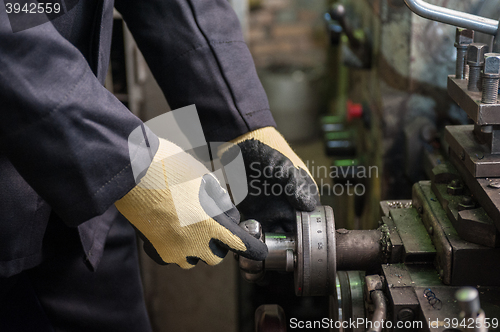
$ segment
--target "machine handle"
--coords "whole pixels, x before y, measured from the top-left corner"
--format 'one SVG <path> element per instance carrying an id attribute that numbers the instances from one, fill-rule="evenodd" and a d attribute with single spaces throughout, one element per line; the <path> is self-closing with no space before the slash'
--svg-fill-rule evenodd
<path id="1" fill-rule="evenodd" d="M 430 4 L 422 0 L 404 0 L 405 3 L 411 11 L 420 16 L 431 20 L 469 29 L 495 36 L 498 30 L 499 21 L 486 18 L 438 6 Z"/>

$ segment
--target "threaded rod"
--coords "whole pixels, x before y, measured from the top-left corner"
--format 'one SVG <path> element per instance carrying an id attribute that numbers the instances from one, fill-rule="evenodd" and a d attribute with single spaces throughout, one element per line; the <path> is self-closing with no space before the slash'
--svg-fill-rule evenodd
<path id="1" fill-rule="evenodd" d="M 497 78 L 492 78 L 484 77 L 482 78 L 483 84 L 482 97 L 481 102 L 487 104 L 495 104 L 497 101 L 499 83 L 499 79 Z"/>
<path id="2" fill-rule="evenodd" d="M 481 84 L 481 66 L 473 66 L 469 64 L 469 71 L 468 90 L 471 91 L 480 91 L 482 87 Z"/>
<path id="3" fill-rule="evenodd" d="M 467 48 L 465 48 L 457 47 L 457 51 L 456 70 L 456 78 L 459 79 L 465 79 L 465 61 L 467 50 Z"/>

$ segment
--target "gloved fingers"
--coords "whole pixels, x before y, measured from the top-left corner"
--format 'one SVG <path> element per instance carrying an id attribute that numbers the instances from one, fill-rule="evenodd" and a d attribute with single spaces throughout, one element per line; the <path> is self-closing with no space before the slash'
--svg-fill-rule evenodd
<path id="1" fill-rule="evenodd" d="M 228 249 L 220 245 L 220 241 L 216 239 L 212 238 L 209 242 L 209 247 L 210 251 L 207 251 L 199 254 L 199 256 L 190 256 L 186 257 L 186 261 L 190 264 L 194 266 L 200 261 L 201 261 L 208 265 L 216 265 L 220 263 L 227 254 Z"/>
<path id="2" fill-rule="evenodd" d="M 300 167 L 296 167 L 290 159 L 281 152 L 258 140 L 248 140 L 238 144 L 241 150 L 247 165 L 247 175 L 249 182 L 249 195 L 260 195 L 267 190 L 271 191 L 269 196 L 277 195 L 286 196 L 289 203 L 296 209 L 304 211 L 312 211 L 319 203 L 318 190 L 316 184 L 307 171 Z M 274 197 L 263 197 L 263 199 L 271 199 Z M 224 163 L 224 154 L 221 161 Z M 279 188 L 274 187 L 276 184 Z"/>
<path id="3" fill-rule="evenodd" d="M 268 249 L 265 244 L 251 235 L 237 224 L 230 222 L 226 219 L 214 219 L 227 229 L 228 232 L 221 232 L 216 240 L 220 246 L 239 254 L 244 257 L 255 260 L 262 261 L 267 257 Z M 235 242 L 234 236 L 240 239 L 244 246 L 244 247 Z"/>
<path id="4" fill-rule="evenodd" d="M 318 189 L 316 184 L 306 171 L 300 168 L 295 168 L 286 185 L 284 191 L 288 201 L 295 209 L 302 211 L 313 211 L 318 204 L 320 203 Z"/>
<path id="5" fill-rule="evenodd" d="M 161 257 L 156 249 L 146 236 L 137 228 L 136 229 L 135 225 L 131 224 L 141 240 L 143 240 L 143 248 L 146 254 L 158 264 L 163 265 L 168 265 Z"/>
<path id="6" fill-rule="evenodd" d="M 199 194 L 199 198 L 200 204 L 206 213 L 211 217 L 217 216 L 223 214 L 235 224 L 239 224 L 240 218 L 239 212 L 233 204 L 227 191 L 223 188 L 215 177 L 210 173 L 204 175 L 202 179 Z"/>
<path id="7" fill-rule="evenodd" d="M 201 261 L 208 265 L 213 266 L 218 264 L 224 259 L 222 258 L 207 251 L 207 252 L 204 253 L 199 256 L 201 257 L 194 256 L 190 256 L 186 257 L 186 261 L 191 265 L 194 267 L 199 261 Z"/>

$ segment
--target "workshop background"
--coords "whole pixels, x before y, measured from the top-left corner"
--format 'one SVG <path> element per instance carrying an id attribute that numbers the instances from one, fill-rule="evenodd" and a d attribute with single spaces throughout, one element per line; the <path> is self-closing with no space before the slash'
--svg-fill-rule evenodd
<path id="1" fill-rule="evenodd" d="M 233 5 L 242 23 L 243 31 L 271 105 L 278 127 L 296 151 L 309 165 L 329 167 L 333 165 L 377 166 L 378 177 L 350 180 L 362 182 L 367 189 L 364 196 L 330 195 L 326 190 L 321 202 L 334 208 L 337 228 L 370 229 L 378 226 L 379 200 L 411 197 L 411 184 L 425 177 L 421 157 L 423 149 L 432 149 L 444 124 L 466 124 L 467 118 L 446 94 L 446 76 L 454 72 L 456 52 L 453 46 L 454 27 L 426 20 L 412 14 L 401 0 L 339 0 L 345 7 L 344 20 L 347 26 L 342 29 L 327 15 L 334 1 L 319 0 L 232 0 Z M 261 286 L 248 286 L 240 277 L 237 263 L 230 254 L 219 266 L 209 267 L 199 263 L 196 268 L 186 271 L 174 266 L 158 266 L 141 251 L 141 259 L 145 296 L 154 331 L 214 331 L 237 332 L 253 331 L 253 314 L 260 301 L 267 301 L 266 292 L 293 304 L 295 311 L 285 311 L 294 315 L 326 317 L 328 304 L 321 299 L 304 298 L 293 300 L 293 282 L 269 282 Z M 110 73 L 107 80 L 107 87 L 136 114 L 144 120 L 148 120 L 169 110 L 168 105 L 119 15 L 115 12 L 115 22 Z M 428 2 L 471 13 L 481 10 L 484 1 L 459 1 L 435 0 Z M 333 180 L 323 174 L 316 175 L 316 182 L 328 189 Z M 332 125 L 340 125 L 342 134 L 329 131 Z M 346 144 L 335 145 L 340 140 Z"/>

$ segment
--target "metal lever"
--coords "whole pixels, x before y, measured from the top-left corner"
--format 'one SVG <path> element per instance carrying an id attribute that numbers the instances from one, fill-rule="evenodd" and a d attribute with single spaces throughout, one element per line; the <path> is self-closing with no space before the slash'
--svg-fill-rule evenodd
<path id="1" fill-rule="evenodd" d="M 499 21 L 486 18 L 438 6 L 430 4 L 422 0 L 404 0 L 405 4 L 409 7 L 409 9 L 419 16 L 432 20 L 460 27 L 471 29 L 480 32 L 496 36 L 498 29 Z"/>

